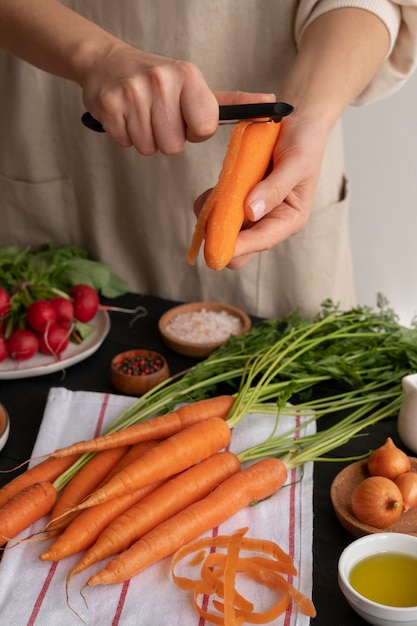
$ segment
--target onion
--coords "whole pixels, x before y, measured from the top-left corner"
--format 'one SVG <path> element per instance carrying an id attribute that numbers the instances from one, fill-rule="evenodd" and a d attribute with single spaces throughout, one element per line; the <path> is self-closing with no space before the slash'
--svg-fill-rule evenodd
<path id="1" fill-rule="evenodd" d="M 406 511 L 417 506 L 417 473 L 412 471 L 403 473 L 396 479 L 395 483 L 399 488 L 401 492 L 403 499 L 403 510 Z"/>
<path id="2" fill-rule="evenodd" d="M 384 445 L 373 451 L 370 456 L 367 464 L 369 473 L 373 476 L 382 476 L 390 479 L 394 481 L 400 475 L 410 470 L 411 466 L 410 460 L 406 453 L 399 449 L 389 436 Z"/>
<path id="3" fill-rule="evenodd" d="M 394 481 L 382 476 L 373 476 L 363 479 L 352 493 L 351 503 L 353 513 L 358 520 L 363 523 L 380 529 L 388 527 L 396 521 L 400 516 L 403 510 L 403 500 L 401 492 L 399 488 Z"/>

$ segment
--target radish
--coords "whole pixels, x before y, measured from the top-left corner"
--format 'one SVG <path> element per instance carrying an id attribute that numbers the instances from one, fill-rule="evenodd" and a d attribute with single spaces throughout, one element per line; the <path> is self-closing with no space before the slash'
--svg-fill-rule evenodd
<path id="1" fill-rule="evenodd" d="M 12 333 L 7 341 L 7 347 L 10 356 L 18 361 L 31 358 L 38 351 L 39 345 L 39 341 L 37 336 L 33 331 L 26 329 L 15 329 Z"/>
<path id="2" fill-rule="evenodd" d="M 54 322 L 49 325 L 42 334 L 39 334 L 39 351 L 44 354 L 53 355 L 59 355 L 66 349 L 69 343 L 69 336 L 70 332 L 68 326 L 64 323 L 60 323 Z"/>
<path id="3" fill-rule="evenodd" d="M 97 291 L 88 285 L 81 284 L 75 286 L 70 289 L 69 294 L 73 300 L 74 312 L 74 317 L 81 322 L 87 322 L 94 318 L 98 311 L 99 307 L 99 297 Z"/>
<path id="4" fill-rule="evenodd" d="M 74 321 L 74 307 L 72 301 L 64 297 L 55 297 L 50 301 L 55 310 L 57 322 L 66 322 L 68 323 Z"/>
<path id="5" fill-rule="evenodd" d="M 8 313 L 10 309 L 10 297 L 8 293 L 5 289 L 0 287 L 0 319 L 5 317 Z"/>
<path id="6" fill-rule="evenodd" d="M 44 300 L 36 300 L 28 308 L 26 313 L 28 325 L 37 332 L 42 333 L 48 325 L 56 320 L 56 313 L 54 308 L 50 301 Z"/>
<path id="7" fill-rule="evenodd" d="M 6 359 L 7 358 L 9 353 L 8 352 L 7 342 L 5 338 L 0 336 L 0 362 Z"/>

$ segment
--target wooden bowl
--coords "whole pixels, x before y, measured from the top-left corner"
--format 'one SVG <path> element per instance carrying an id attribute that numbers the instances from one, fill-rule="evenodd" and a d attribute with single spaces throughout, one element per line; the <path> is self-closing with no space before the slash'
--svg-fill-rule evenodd
<path id="1" fill-rule="evenodd" d="M 351 464 L 345 467 L 335 478 L 331 486 L 331 499 L 336 516 L 343 527 L 351 534 L 355 537 L 359 538 L 368 534 L 384 532 L 398 532 L 417 536 L 417 507 L 408 510 L 402 513 L 395 523 L 387 528 L 381 529 L 360 522 L 353 514 L 351 504 L 351 500 L 352 494 L 357 485 L 364 479 L 369 476 L 367 469 L 367 459 L 365 459 Z M 412 471 L 417 471 L 417 459 L 413 457 L 409 457 Z"/>
<path id="2" fill-rule="evenodd" d="M 110 371 L 110 383 L 116 389 L 127 395 L 141 395 L 165 380 L 170 376 L 169 366 L 165 358 L 160 354 L 156 352 L 144 349 L 137 349 L 126 351 L 119 354 L 112 359 Z M 158 361 L 158 369 L 148 372 L 149 361 L 154 361 Z"/>
<path id="3" fill-rule="evenodd" d="M 10 428 L 10 422 L 8 414 L 4 406 L 0 404 L 0 450 L 2 450 L 6 443 L 8 439 Z"/>
<path id="4" fill-rule="evenodd" d="M 194 358 L 205 358 L 227 341 L 231 334 L 240 335 L 248 331 L 251 327 L 251 321 L 248 315 L 238 308 L 231 305 L 214 302 L 195 302 L 174 307 L 161 316 L 159 323 L 159 330 L 163 340 L 169 348 L 182 355 Z M 230 332 L 229 325 L 233 325 L 233 332 Z"/>

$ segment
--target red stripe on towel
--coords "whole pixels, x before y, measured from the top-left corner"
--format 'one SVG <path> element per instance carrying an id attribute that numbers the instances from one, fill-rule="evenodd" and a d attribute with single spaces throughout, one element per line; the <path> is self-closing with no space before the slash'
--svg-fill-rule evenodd
<path id="1" fill-rule="evenodd" d="M 27 626 L 33 626 L 36 620 L 41 607 L 49 588 L 57 568 L 58 562 L 53 562 L 50 568 L 36 600 L 30 617 Z M 109 400 L 109 394 L 105 394 L 100 410 L 96 424 L 94 437 L 100 434 Z"/>

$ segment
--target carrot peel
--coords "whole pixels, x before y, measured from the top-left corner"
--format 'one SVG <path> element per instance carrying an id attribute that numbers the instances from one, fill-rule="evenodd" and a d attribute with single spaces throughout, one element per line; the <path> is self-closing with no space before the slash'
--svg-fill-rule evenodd
<path id="1" fill-rule="evenodd" d="M 227 626 L 236 626 L 244 623 L 265 624 L 279 617 L 287 608 L 291 599 L 297 604 L 302 612 L 311 617 L 316 615 L 315 609 L 310 599 L 292 586 L 279 572 L 282 564 L 284 571 L 289 569 L 288 562 L 293 560 L 275 543 L 276 550 L 272 547 L 273 542 L 264 542 L 260 540 L 244 537 L 248 529 L 244 527 L 230 536 L 209 537 L 194 541 L 179 549 L 172 558 L 171 571 L 173 580 L 179 588 L 194 592 L 194 606 L 199 615 L 212 623 Z M 265 611 L 255 611 L 253 604 L 237 592 L 235 585 L 237 574 L 242 574 L 278 592 L 278 599 L 273 606 Z M 198 577 L 179 576 L 175 570 L 181 560 L 197 551 L 201 552 L 202 546 L 210 551 L 204 560 Z M 219 613 L 208 611 L 198 600 L 201 594 L 216 596 L 212 598 L 212 605 Z M 258 550 L 258 554 L 253 554 L 242 559 L 239 552 L 245 548 L 250 551 Z M 226 551 L 221 553 L 211 551 L 220 547 Z M 193 557 L 191 565 L 198 565 Z M 266 554 L 268 556 L 259 556 L 259 552 Z M 288 573 L 294 573 L 295 567 Z M 281 563 L 281 556 L 285 558 Z"/>

